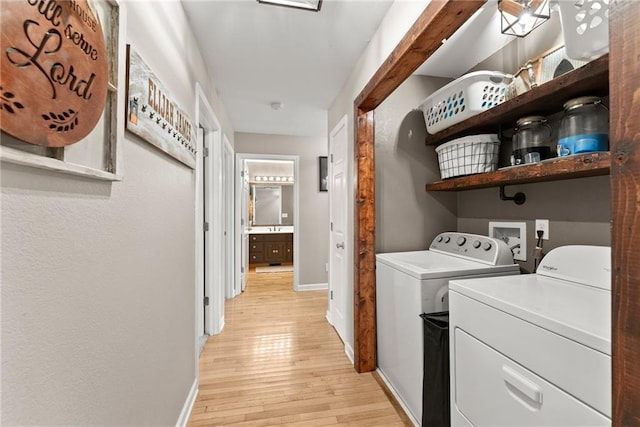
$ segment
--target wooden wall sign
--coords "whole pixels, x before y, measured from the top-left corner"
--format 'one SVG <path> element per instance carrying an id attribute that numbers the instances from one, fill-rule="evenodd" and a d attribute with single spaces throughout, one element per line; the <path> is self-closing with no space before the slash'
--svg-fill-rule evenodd
<path id="1" fill-rule="evenodd" d="M 86 0 L 23 0 L 1 2 L 0 26 L 1 30 L 0 111 L 0 126 L 3 132 L 27 143 L 50 147 L 63 147 L 77 142 L 89 134 L 100 120 L 107 99 L 108 65 L 107 51 L 102 27 L 97 15 Z"/>
<path id="2" fill-rule="evenodd" d="M 149 142 L 168 154 L 194 169 L 196 165 L 196 130 L 190 119 L 183 110 L 179 108 L 171 98 L 168 92 L 145 63 L 137 52 L 128 45 L 127 50 L 128 63 L 127 74 L 128 78 L 127 111 L 127 129 Z"/>

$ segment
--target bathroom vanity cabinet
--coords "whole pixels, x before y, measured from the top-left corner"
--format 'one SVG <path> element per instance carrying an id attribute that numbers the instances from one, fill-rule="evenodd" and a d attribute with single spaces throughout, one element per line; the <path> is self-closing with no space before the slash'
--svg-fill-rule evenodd
<path id="1" fill-rule="evenodd" d="M 249 257 L 250 263 L 267 263 L 271 265 L 280 264 L 284 262 L 293 262 L 293 233 L 266 233 L 264 234 L 250 234 L 249 241 Z"/>

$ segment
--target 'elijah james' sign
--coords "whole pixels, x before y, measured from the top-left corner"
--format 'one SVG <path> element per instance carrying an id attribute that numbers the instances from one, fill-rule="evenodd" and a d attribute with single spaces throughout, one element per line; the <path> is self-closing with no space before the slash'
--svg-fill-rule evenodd
<path id="1" fill-rule="evenodd" d="M 27 143 L 51 147 L 62 147 L 79 141 L 92 131 L 100 119 L 106 103 L 108 74 L 108 60 L 103 31 L 97 15 L 86 0 L 14 0 L 0 2 L 1 13 L 0 22 L 1 33 L 0 108 L 1 130 Z"/>
<path id="2" fill-rule="evenodd" d="M 171 156 L 195 170 L 196 164 L 196 131 L 189 116 L 180 107 L 142 58 L 129 44 L 127 50 L 128 61 L 127 66 L 128 83 L 127 92 L 127 114 L 126 129 L 139 136 Z"/>

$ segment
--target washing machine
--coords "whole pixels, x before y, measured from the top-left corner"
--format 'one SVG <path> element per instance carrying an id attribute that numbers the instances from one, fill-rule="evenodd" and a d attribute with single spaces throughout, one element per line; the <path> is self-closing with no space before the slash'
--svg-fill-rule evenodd
<path id="1" fill-rule="evenodd" d="M 415 425 L 421 425 L 422 415 L 423 343 L 423 322 L 419 314 L 448 310 L 448 284 L 451 279 L 519 274 L 519 266 L 513 262 L 512 252 L 503 241 L 485 236 L 454 232 L 446 232 L 438 235 L 432 242 L 428 250 L 407 252 L 381 253 L 376 255 L 376 295 L 377 371 Z"/>
<path id="2" fill-rule="evenodd" d="M 611 424 L 611 252 L 609 247 L 585 246 L 564 246 L 552 250 L 543 259 L 535 274 L 506 277 L 451 281 L 449 294 L 450 382 L 451 416 L 452 426 L 607 426 Z"/>

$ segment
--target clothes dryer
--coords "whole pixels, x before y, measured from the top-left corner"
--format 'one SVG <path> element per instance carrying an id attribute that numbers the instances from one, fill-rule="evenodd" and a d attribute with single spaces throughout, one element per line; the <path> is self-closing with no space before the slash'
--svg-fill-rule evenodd
<path id="1" fill-rule="evenodd" d="M 450 390 L 452 426 L 609 426 L 611 421 L 611 252 L 609 247 L 581 246 L 564 246 L 552 250 L 543 259 L 536 274 L 466 280 L 451 280 L 450 285 Z"/>

